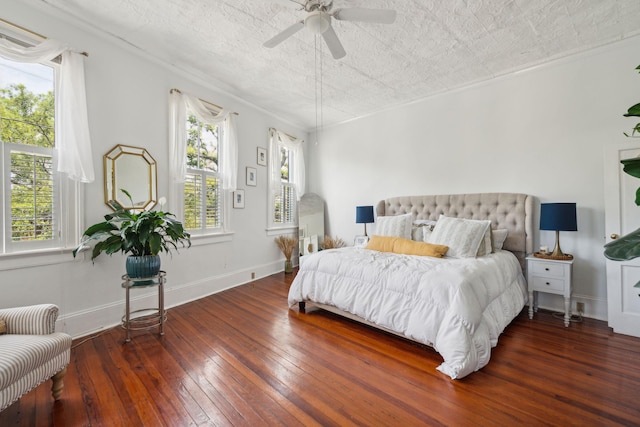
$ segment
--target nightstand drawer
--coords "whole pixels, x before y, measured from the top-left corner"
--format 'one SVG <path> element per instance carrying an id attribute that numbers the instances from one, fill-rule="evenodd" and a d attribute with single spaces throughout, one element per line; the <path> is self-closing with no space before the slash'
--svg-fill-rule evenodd
<path id="1" fill-rule="evenodd" d="M 547 277 L 553 276 L 554 277 L 564 278 L 566 269 L 564 265 L 560 263 L 556 263 L 540 261 L 529 263 L 529 267 L 531 268 L 531 273 L 535 275 L 539 275 Z"/>
<path id="2" fill-rule="evenodd" d="M 549 277 L 545 277 L 533 276 L 532 279 L 532 289 L 538 291 L 555 291 L 562 292 L 564 291 L 565 281 L 564 279 L 558 279 Z"/>

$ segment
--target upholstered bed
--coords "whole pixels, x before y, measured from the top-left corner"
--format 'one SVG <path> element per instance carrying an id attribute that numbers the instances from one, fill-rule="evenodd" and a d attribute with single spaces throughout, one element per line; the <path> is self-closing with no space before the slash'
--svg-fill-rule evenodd
<path id="1" fill-rule="evenodd" d="M 464 377 L 486 365 L 502 331 L 520 312 L 526 303 L 527 291 L 523 272 L 526 254 L 532 252 L 532 197 L 524 194 L 510 193 L 468 194 L 395 197 L 378 202 L 376 228 L 368 247 L 351 247 L 322 251 L 302 258 L 299 271 L 290 288 L 288 302 L 290 307 L 304 312 L 307 303 L 435 348 L 445 360 L 437 369 L 454 379 Z M 384 224 L 391 221 L 409 225 L 413 232 L 405 236 L 387 234 Z M 452 224 L 469 235 L 469 241 L 462 245 L 445 233 Z M 423 252 L 405 251 L 406 247 L 419 247 L 420 251 L 444 248 L 447 255 L 422 256 Z M 432 228 L 416 241 L 414 234 L 416 227 L 427 224 Z M 500 247 L 494 239 L 505 230 L 503 240 Z M 401 227 L 401 233 L 406 233 L 406 227 Z M 451 246 L 443 246 L 442 239 Z M 401 242 L 402 251 L 396 250 Z"/>

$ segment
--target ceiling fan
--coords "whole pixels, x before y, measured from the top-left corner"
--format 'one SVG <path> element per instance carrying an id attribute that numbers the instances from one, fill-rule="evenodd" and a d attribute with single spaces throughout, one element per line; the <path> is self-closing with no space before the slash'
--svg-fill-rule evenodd
<path id="1" fill-rule="evenodd" d="M 308 0 L 304 1 L 289 0 L 295 3 L 300 4 L 307 13 L 305 19 L 294 24 L 272 38 L 263 44 L 266 48 L 273 48 L 305 27 L 314 34 L 321 34 L 331 53 L 335 59 L 339 59 L 345 56 L 346 52 L 332 26 L 330 21 L 333 19 L 345 21 L 368 22 L 375 23 L 390 24 L 394 22 L 396 17 L 396 11 L 388 9 L 350 8 L 332 10 L 333 4 L 333 0 Z"/>

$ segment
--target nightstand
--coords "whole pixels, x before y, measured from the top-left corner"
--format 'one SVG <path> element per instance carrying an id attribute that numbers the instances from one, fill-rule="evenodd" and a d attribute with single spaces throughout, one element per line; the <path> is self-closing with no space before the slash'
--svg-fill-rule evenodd
<path id="1" fill-rule="evenodd" d="M 573 260 L 555 260 L 530 256 L 526 258 L 527 262 L 527 274 L 529 297 L 529 318 L 532 319 L 534 311 L 538 309 L 537 296 L 538 291 L 552 294 L 563 295 L 564 299 L 564 323 L 567 328 L 570 322 L 570 305 L 572 290 L 572 270 Z"/>

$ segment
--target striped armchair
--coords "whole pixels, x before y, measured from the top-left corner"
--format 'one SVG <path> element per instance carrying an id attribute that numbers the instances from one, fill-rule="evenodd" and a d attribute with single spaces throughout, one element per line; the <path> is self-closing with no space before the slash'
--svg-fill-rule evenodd
<path id="1" fill-rule="evenodd" d="M 52 378 L 52 394 L 55 401 L 59 398 L 64 387 L 63 378 L 70 360 L 71 338 L 68 334 L 55 332 L 55 323 L 58 316 L 58 307 L 52 304 L 43 304 L 17 308 L 0 309 L 0 319 L 6 321 L 6 334 L 0 335 L 0 412 L 47 379 Z"/>

